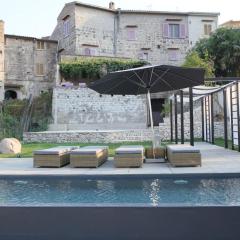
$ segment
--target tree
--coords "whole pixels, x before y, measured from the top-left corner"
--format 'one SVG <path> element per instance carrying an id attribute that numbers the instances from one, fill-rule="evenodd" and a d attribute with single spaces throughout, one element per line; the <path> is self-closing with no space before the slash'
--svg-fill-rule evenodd
<path id="1" fill-rule="evenodd" d="M 215 73 L 216 76 L 229 77 L 236 77 L 240 76 L 240 31 L 235 29 L 230 29 L 220 28 L 215 32 L 207 39 L 200 40 L 196 45 L 193 50 L 197 52 L 201 59 L 205 59 L 204 58 L 207 53 L 208 58 L 213 60 L 214 63 Z"/>
<path id="2" fill-rule="evenodd" d="M 209 59 L 208 55 L 205 55 L 202 59 L 196 51 L 190 51 L 187 56 L 183 65 L 185 67 L 199 67 L 205 69 L 205 77 L 214 77 L 214 72 L 213 61 Z"/>

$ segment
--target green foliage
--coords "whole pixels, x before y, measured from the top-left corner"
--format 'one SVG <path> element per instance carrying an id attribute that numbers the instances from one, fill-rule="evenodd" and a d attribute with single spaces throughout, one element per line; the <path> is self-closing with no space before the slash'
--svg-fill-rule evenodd
<path id="1" fill-rule="evenodd" d="M 199 67 L 204 69 L 205 71 L 205 77 L 213 77 L 214 75 L 214 65 L 212 60 L 210 60 L 206 52 L 202 59 L 196 51 L 190 51 L 187 56 L 183 65 L 185 67 Z"/>
<path id="2" fill-rule="evenodd" d="M 165 103 L 163 105 L 163 110 L 161 111 L 161 115 L 164 116 L 165 116 L 169 115 L 170 111 L 170 102 L 169 101 L 165 101 Z"/>
<path id="3" fill-rule="evenodd" d="M 22 130 L 20 126 L 21 124 L 21 118 L 26 101 L 14 100 L 9 100 L 4 102 L 2 107 L 2 111 L 0 113 L 0 139 L 10 137 L 15 137 L 19 139 L 23 138 L 22 137 Z"/>
<path id="4" fill-rule="evenodd" d="M 207 52 L 207 54 L 209 59 L 212 59 L 214 63 L 215 73 L 216 76 L 231 77 L 240 77 L 240 31 L 235 29 L 229 29 L 221 28 L 217 30 L 207 39 L 202 40 L 197 43 L 194 49 L 199 55 L 203 60 Z"/>
<path id="5" fill-rule="evenodd" d="M 2 111 L 0 111 L 0 139 L 5 138 L 11 137 L 15 137 L 22 140 L 23 126 L 22 121 L 24 113 L 24 110 L 27 106 L 27 100 L 5 100 L 2 107 Z M 30 121 L 30 131 L 43 131 L 47 130 L 48 125 L 51 119 L 52 105 L 52 94 L 48 92 L 44 92 L 38 97 L 33 100 L 32 110 L 30 116 L 29 115 Z"/>
<path id="6" fill-rule="evenodd" d="M 38 131 L 46 131 L 48 127 L 48 125 L 52 119 L 52 92 L 43 92 L 41 95 L 33 100 L 32 112 L 29 131 L 37 132 Z"/>
<path id="7" fill-rule="evenodd" d="M 108 58 L 77 58 L 76 60 L 72 61 L 68 61 L 60 63 L 60 71 L 62 76 L 68 81 L 76 82 L 85 81 L 91 81 L 96 80 L 100 78 L 106 74 L 106 73 L 119 70 L 123 70 L 142 66 L 146 64 L 147 63 L 143 61 L 131 60 L 122 59 Z"/>

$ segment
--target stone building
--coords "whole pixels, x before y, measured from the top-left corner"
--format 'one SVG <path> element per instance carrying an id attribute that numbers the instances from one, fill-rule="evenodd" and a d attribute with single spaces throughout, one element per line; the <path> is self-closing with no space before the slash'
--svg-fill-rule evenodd
<path id="1" fill-rule="evenodd" d="M 237 21 L 231 20 L 229 21 L 228 21 L 220 25 L 220 27 L 230 28 L 235 29 L 240 29 L 240 21 Z"/>
<path id="2" fill-rule="evenodd" d="M 180 12 L 149 11 L 129 10 L 116 9 L 113 2 L 109 3 L 109 8 L 106 8 L 78 2 L 72 2 L 65 5 L 59 16 L 57 25 L 50 39 L 59 40 L 59 54 L 68 55 L 123 57 L 146 60 L 153 64 L 164 64 L 179 65 L 183 62 L 187 52 L 200 38 L 208 37 L 210 33 L 216 29 L 218 24 L 218 13 Z"/>
<path id="3" fill-rule="evenodd" d="M 43 39 L 39 39 L 30 37 L 10 35 L 4 34 L 4 23 L 0 21 L 0 93 L 1 99 L 5 98 L 22 99 L 27 98 L 31 95 L 34 96 L 38 96 L 42 91 L 46 91 L 53 88 L 55 86 L 57 70 L 57 54 L 58 42 L 53 40 Z M 1 84 L 4 85 L 4 94 L 3 91 L 3 85 L 1 88 Z"/>

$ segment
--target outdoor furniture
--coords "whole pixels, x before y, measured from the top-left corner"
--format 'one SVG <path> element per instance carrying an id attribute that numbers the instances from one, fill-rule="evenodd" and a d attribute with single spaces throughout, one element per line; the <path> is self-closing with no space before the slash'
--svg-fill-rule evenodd
<path id="1" fill-rule="evenodd" d="M 88 168 L 86 167 L 92 168 L 96 168 L 103 164 L 103 163 L 107 161 L 108 157 L 108 147 L 106 146 L 85 146 L 87 147 L 82 147 L 82 148 L 71 151 L 70 158 L 70 166 L 73 167 L 77 167 Z"/>
<path id="2" fill-rule="evenodd" d="M 57 147 L 34 151 L 33 156 L 34 154 L 34 159 L 33 163 L 34 167 L 58 167 L 58 168 L 63 166 L 69 164 L 70 160 L 70 151 L 79 147 L 74 146 L 59 146 Z"/>
<path id="3" fill-rule="evenodd" d="M 176 167 L 185 166 L 201 166 L 201 155 L 200 150 L 195 147 L 188 145 L 168 145 L 167 148 L 167 157 L 172 166 Z"/>
<path id="4" fill-rule="evenodd" d="M 147 159 L 153 159 L 154 157 L 158 159 L 159 158 L 165 158 L 165 156 L 166 148 L 164 147 L 155 147 L 154 149 L 151 147 L 147 147 L 145 150 L 145 155 Z M 154 152 L 154 156 L 153 154 Z"/>
<path id="5" fill-rule="evenodd" d="M 122 146 L 118 148 L 115 150 L 114 163 L 115 167 L 121 168 L 128 167 L 142 167 L 144 158 L 144 147 L 139 145 L 135 146 Z"/>

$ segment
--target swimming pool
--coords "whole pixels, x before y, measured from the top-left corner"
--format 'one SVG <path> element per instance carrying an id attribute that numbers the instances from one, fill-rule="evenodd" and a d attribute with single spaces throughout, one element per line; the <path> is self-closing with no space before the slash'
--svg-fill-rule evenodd
<path id="1" fill-rule="evenodd" d="M 25 178 L 10 178 L 0 179 L 0 205 L 19 205 L 23 206 L 58 205 L 74 206 L 83 204 L 102 205 L 147 205 L 151 206 L 172 205 L 197 206 L 240 206 L 240 178 L 183 178 L 179 177 L 173 178 L 161 178 L 157 177 L 147 178 L 142 177 L 128 178 L 124 177 L 120 178 L 85 178 L 57 177 L 45 178 L 41 177 Z"/>
<path id="2" fill-rule="evenodd" d="M 73 177 L 61 176 L 56 177 L 50 176 L 43 176 L 24 177 L 9 176 L 0 178 L 0 239 L 9 240 L 44 240 L 48 239 L 69 240 L 147 240 L 177 240 L 181 239 L 188 240 L 238 240 L 240 235 L 240 177 L 228 177 L 188 177 L 176 176 L 171 178 L 160 176 L 120 176 L 116 177 L 78 176 Z"/>

